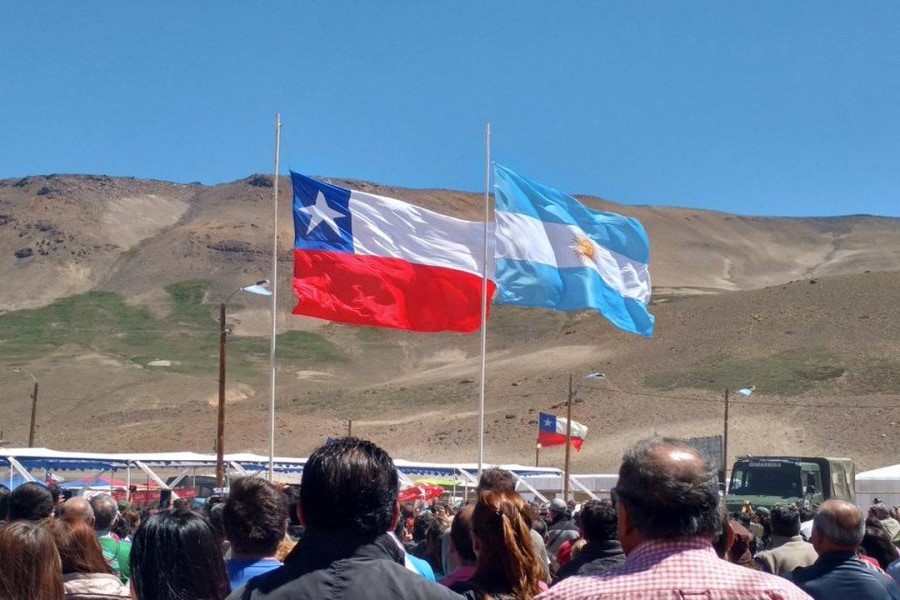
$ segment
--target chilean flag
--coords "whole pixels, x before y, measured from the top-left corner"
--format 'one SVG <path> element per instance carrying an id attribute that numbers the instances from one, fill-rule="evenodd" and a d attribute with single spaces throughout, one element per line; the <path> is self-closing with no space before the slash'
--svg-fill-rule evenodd
<path id="1" fill-rule="evenodd" d="M 562 417 L 558 417 L 545 413 L 539 413 L 538 443 L 543 447 L 562 445 L 566 445 L 566 438 L 567 420 Z M 588 430 L 586 426 L 573 420 L 571 423 L 571 442 L 576 451 L 580 450 Z"/>
<path id="2" fill-rule="evenodd" d="M 295 229 L 293 286 L 298 302 L 292 313 L 341 323 L 426 332 L 449 331 L 469 333 L 481 328 L 482 274 L 484 270 L 484 225 L 438 214 L 394 199 L 338 187 L 291 172 L 293 188 L 293 213 Z M 494 294 L 493 267 L 490 263 L 488 274 L 488 303 Z"/>

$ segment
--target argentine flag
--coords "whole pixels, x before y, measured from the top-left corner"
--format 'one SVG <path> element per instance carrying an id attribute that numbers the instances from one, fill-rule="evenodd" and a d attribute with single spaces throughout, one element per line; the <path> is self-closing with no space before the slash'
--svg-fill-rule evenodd
<path id="1" fill-rule="evenodd" d="M 572 197 L 521 177 L 509 169 L 495 164 L 495 248 L 497 295 L 495 302 L 563 311 L 595 309 L 622 330 L 648 337 L 653 335 L 654 318 L 648 311 L 651 289 L 649 270 L 649 240 L 641 223 L 636 219 L 589 209 Z"/>

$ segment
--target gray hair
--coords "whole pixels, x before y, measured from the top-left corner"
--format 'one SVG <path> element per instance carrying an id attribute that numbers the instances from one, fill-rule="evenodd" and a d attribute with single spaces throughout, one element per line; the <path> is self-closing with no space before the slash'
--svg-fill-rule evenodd
<path id="1" fill-rule="evenodd" d="M 107 494 L 99 494 L 90 498 L 89 502 L 94 512 L 95 522 L 94 526 L 96 530 L 103 531 L 111 529 L 117 518 L 119 513 L 117 503 L 113 497 Z"/>
<path id="2" fill-rule="evenodd" d="M 861 510 L 855 505 L 845 502 L 833 501 L 822 505 L 814 518 L 814 527 L 821 536 L 833 544 L 841 546 L 856 547 L 862 542 L 865 534 L 865 519 Z"/>

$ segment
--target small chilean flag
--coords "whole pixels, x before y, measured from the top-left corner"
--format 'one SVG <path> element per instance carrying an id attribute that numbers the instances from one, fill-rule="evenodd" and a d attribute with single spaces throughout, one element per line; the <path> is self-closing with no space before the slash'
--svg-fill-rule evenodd
<path id="1" fill-rule="evenodd" d="M 562 445 L 566 445 L 566 438 L 567 420 L 562 417 L 558 417 L 545 413 L 539 413 L 538 443 L 543 447 Z M 576 451 L 580 450 L 588 430 L 586 426 L 573 420 L 571 423 L 571 442 Z"/>
<path id="2" fill-rule="evenodd" d="M 451 331 L 469 333 L 481 328 L 482 275 L 484 271 L 484 224 L 457 219 L 429 211 L 394 199 L 331 185 L 292 172 L 294 225 L 295 229 L 293 286 L 298 302 L 292 313 L 341 323 L 392 328 L 423 332 Z M 495 293 L 492 260 L 488 272 L 488 303 Z"/>

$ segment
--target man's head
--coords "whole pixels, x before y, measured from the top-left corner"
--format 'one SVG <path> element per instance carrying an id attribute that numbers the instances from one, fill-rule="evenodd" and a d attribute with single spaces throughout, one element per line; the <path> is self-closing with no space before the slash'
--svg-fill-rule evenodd
<path id="1" fill-rule="evenodd" d="M 430 512 L 423 512 L 416 516 L 414 520 L 412 536 L 413 536 L 413 541 L 419 542 L 425 539 L 427 530 L 436 517 Z"/>
<path id="2" fill-rule="evenodd" d="M 695 449 L 682 440 L 671 438 L 653 437 L 636 443 L 624 454 L 613 496 L 617 503 L 619 519 L 619 537 L 626 553 L 643 541 L 658 539 L 674 539 L 692 536 L 704 536 L 712 540 L 721 529 L 717 473 Z"/>
<path id="3" fill-rule="evenodd" d="M 589 542 L 617 540 L 617 511 L 609 501 L 592 500 L 584 504 L 579 515 L 579 526 L 583 537 Z"/>
<path id="4" fill-rule="evenodd" d="M 770 523 L 773 535 L 792 537 L 800 534 L 800 512 L 798 506 L 791 504 L 778 504 L 773 507 L 770 512 Z"/>
<path id="5" fill-rule="evenodd" d="M 882 503 L 875 503 L 870 507 L 869 512 L 870 516 L 881 521 L 889 518 L 890 514 L 888 509 L 886 505 Z"/>
<path id="6" fill-rule="evenodd" d="M 865 535 L 865 519 L 861 509 L 854 504 L 845 501 L 832 499 L 825 502 L 820 506 L 814 519 L 811 540 L 816 552 L 820 555 L 839 552 L 855 552 Z"/>
<path id="7" fill-rule="evenodd" d="M 808 504 L 803 504 L 799 509 L 801 522 L 809 521 L 813 519 L 815 514 L 815 511 L 812 506 Z"/>
<path id="8" fill-rule="evenodd" d="M 119 515 L 117 503 L 113 497 L 107 494 L 98 494 L 91 497 L 89 502 L 93 510 L 95 519 L 94 526 L 97 531 L 110 531 Z"/>
<path id="9" fill-rule="evenodd" d="M 81 521 L 93 527 L 95 520 L 94 512 L 90 503 L 81 496 L 68 499 L 59 507 L 59 517 L 64 520 L 69 521 Z"/>
<path id="10" fill-rule="evenodd" d="M 10 493 L 9 500 L 8 517 L 10 521 L 20 520 L 39 521 L 52 517 L 55 505 L 53 498 L 49 490 L 41 484 L 36 482 L 28 482 L 16 488 Z"/>
<path id="11" fill-rule="evenodd" d="M 562 519 L 566 519 L 568 516 L 568 508 L 564 500 L 560 498 L 553 498 L 549 504 L 548 511 L 548 519 L 551 523 L 555 523 Z"/>
<path id="12" fill-rule="evenodd" d="M 235 553 L 250 557 L 264 558 L 274 555 L 280 542 L 284 538 L 287 522 L 287 510 L 284 494 L 267 481 L 256 477 L 242 477 L 232 481 L 228 497 L 224 507 L 223 518 L 225 531 Z"/>
<path id="13" fill-rule="evenodd" d="M 341 533 L 357 539 L 369 539 L 392 530 L 398 516 L 397 498 L 399 489 L 398 473 L 390 456 L 382 449 L 371 442 L 352 437 L 344 437 L 320 447 L 309 458 L 304 467 L 301 484 L 301 519 L 308 532 Z"/>
<path id="14" fill-rule="evenodd" d="M 482 471 L 476 490 L 476 495 L 483 491 L 504 492 L 515 492 L 517 481 L 515 475 L 510 471 L 496 467 L 492 467 Z"/>

